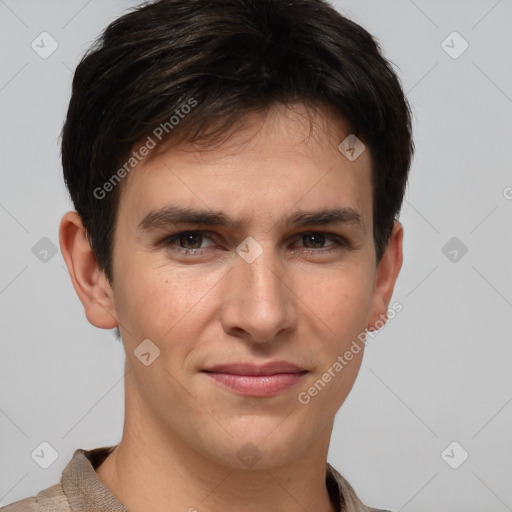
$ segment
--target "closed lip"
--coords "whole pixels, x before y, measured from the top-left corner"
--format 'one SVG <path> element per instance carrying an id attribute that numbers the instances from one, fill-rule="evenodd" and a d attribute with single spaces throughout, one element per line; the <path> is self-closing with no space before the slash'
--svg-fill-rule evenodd
<path id="1" fill-rule="evenodd" d="M 249 363 L 233 363 L 217 365 L 204 369 L 201 371 L 212 373 L 222 373 L 235 375 L 252 376 L 264 376 L 280 374 L 290 374 L 307 373 L 307 370 L 286 361 L 276 361 L 260 365 Z"/>

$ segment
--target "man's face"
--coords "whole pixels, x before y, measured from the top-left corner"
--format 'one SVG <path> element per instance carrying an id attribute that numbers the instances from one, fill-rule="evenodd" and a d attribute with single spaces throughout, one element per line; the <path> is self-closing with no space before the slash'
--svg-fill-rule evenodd
<path id="1" fill-rule="evenodd" d="M 254 116 L 252 124 L 215 150 L 199 152 L 188 145 L 164 150 L 138 165 L 127 179 L 121 195 L 113 249 L 113 298 L 129 366 L 126 414 L 137 414 L 140 431 L 179 440 L 212 460 L 233 467 L 243 467 L 239 456 L 254 450 L 260 458 L 257 468 L 268 467 L 289 461 L 303 452 L 319 448 L 326 453 L 334 416 L 353 385 L 361 363 L 362 349 L 338 371 L 332 371 L 333 365 L 348 349 L 378 312 L 374 295 L 377 270 L 373 243 L 371 165 L 368 149 L 352 162 L 337 147 L 351 133 L 333 118 L 314 115 L 314 130 L 308 139 L 309 122 L 303 107 L 297 106 L 295 113 L 282 107 L 273 109 L 264 122 Z M 199 210 L 207 214 L 221 213 L 234 224 L 185 223 L 172 221 L 169 215 L 150 215 L 171 208 Z M 274 368 L 275 377 L 232 376 L 249 372 L 234 366 L 210 373 L 204 371 L 219 365 L 249 364 L 258 367 L 276 361 L 293 364 L 303 371 L 290 376 L 290 369 Z M 300 212 L 318 213 L 344 209 L 347 220 L 323 224 L 320 219 L 302 224 L 293 216 Z M 159 356 L 146 366 L 134 353 L 143 340 L 150 339 L 143 361 L 151 361 L 159 348 Z M 314 394 L 307 391 L 331 368 L 332 378 Z"/>

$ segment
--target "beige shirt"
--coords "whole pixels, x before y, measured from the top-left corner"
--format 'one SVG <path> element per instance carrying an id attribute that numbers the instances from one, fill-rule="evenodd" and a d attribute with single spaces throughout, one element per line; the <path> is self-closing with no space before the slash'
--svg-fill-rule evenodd
<path id="1" fill-rule="evenodd" d="M 20 500 L 4 507 L 0 508 L 0 512 L 129 512 L 100 480 L 95 470 L 116 446 L 111 446 L 88 450 L 76 449 L 72 458 L 63 470 L 60 482 L 40 492 L 36 496 Z M 326 479 L 326 485 L 332 502 L 337 512 L 390 512 L 366 507 L 359 499 L 350 485 L 331 465 L 327 462 Z"/>

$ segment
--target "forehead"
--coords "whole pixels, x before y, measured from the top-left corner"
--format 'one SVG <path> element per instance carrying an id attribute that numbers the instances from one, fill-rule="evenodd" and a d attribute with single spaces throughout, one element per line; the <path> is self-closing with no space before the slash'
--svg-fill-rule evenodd
<path id="1" fill-rule="evenodd" d="M 218 145 L 206 148 L 186 142 L 176 146 L 164 143 L 158 144 L 150 155 L 135 167 L 124 183 L 119 210 L 137 223 L 151 211 L 170 206 L 221 211 L 234 220 L 270 223 L 295 210 L 312 210 L 319 207 L 326 208 L 348 207 L 360 212 L 366 225 L 372 220 L 371 156 L 367 147 L 355 160 L 350 160 L 338 147 L 350 134 L 349 125 L 326 110 L 311 111 L 299 104 L 291 107 L 276 106 L 264 115 L 249 115 L 243 128 Z"/>

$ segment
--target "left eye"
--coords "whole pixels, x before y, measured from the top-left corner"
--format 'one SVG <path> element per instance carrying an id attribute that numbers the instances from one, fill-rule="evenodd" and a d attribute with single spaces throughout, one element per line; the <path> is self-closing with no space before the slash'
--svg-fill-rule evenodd
<path id="1" fill-rule="evenodd" d="M 322 248 L 323 244 L 329 239 L 329 237 L 322 233 L 308 233 L 302 235 L 301 238 L 303 242 L 309 239 L 314 247 L 309 247 L 305 246 L 308 248 Z"/>
<path id="2" fill-rule="evenodd" d="M 298 240 L 302 240 L 303 244 L 300 248 L 303 253 L 313 256 L 317 255 L 320 256 L 342 251 L 351 250 L 352 246 L 348 240 L 341 236 L 329 233 L 319 232 L 309 232 L 307 233 L 302 233 Z M 324 245 L 329 239 L 332 243 L 326 246 Z"/>

